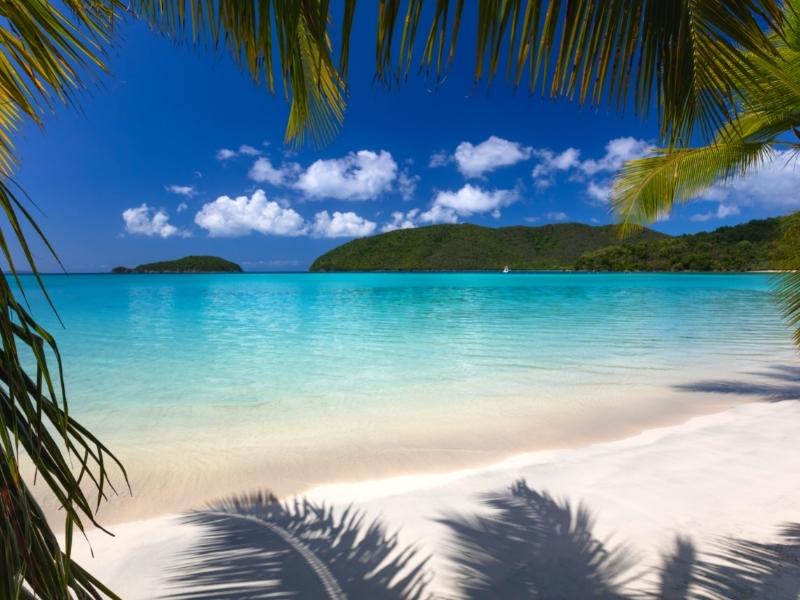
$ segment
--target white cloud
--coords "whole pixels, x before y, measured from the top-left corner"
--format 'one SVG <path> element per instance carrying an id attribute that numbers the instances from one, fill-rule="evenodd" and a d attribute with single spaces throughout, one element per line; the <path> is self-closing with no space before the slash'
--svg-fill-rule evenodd
<path id="1" fill-rule="evenodd" d="M 544 215 L 545 219 L 551 221 L 556 221 L 558 222 L 567 220 L 569 218 L 567 214 L 563 212 L 559 211 L 552 211 L 554 212 L 549 212 Z"/>
<path id="2" fill-rule="evenodd" d="M 419 221 L 423 223 L 429 223 L 433 224 L 440 223 L 458 223 L 458 215 L 454 209 L 434 204 L 428 211 L 422 212 L 419 216 Z"/>
<path id="3" fill-rule="evenodd" d="M 188 205 L 186 202 L 182 202 L 177 206 L 176 211 L 179 213 L 183 212 L 188 209 Z"/>
<path id="4" fill-rule="evenodd" d="M 296 163 L 283 163 L 279 168 L 274 167 L 269 159 L 265 157 L 260 157 L 252 165 L 248 173 L 248 177 L 253 180 L 260 183 L 269 183 L 276 186 L 287 185 L 292 178 L 300 171 L 300 166 Z"/>
<path id="5" fill-rule="evenodd" d="M 162 209 L 156 210 L 144 203 L 138 207 L 126 209 L 121 215 L 125 224 L 125 231 L 130 234 L 165 238 L 176 236 L 189 237 L 189 232 L 180 229 L 170 224 L 168 214 Z"/>
<path id="6" fill-rule="evenodd" d="M 476 145 L 466 142 L 461 142 L 457 147 L 453 157 L 459 170 L 464 176 L 469 178 L 480 177 L 485 173 L 504 166 L 509 166 L 531 157 L 532 148 L 524 147 L 520 144 L 491 135 L 487 140 Z"/>
<path id="7" fill-rule="evenodd" d="M 166 191 L 176 194 L 181 195 L 188 197 L 194 196 L 197 192 L 195 186 L 187 185 L 180 185 L 172 184 L 165 187 Z"/>
<path id="8" fill-rule="evenodd" d="M 605 153 L 601 158 L 581 160 L 579 150 L 571 147 L 557 154 L 547 149 L 537 149 L 532 152 L 538 160 L 531 173 L 537 188 L 541 189 L 551 186 L 555 181 L 556 172 L 569 173 L 571 181 L 587 181 L 586 192 L 592 204 L 608 204 L 611 198 L 612 186 L 611 178 L 627 161 L 647 155 L 653 148 L 649 142 L 629 136 L 611 139 L 605 146 Z"/>
<path id="9" fill-rule="evenodd" d="M 715 185 L 704 193 L 699 199 L 717 201 L 729 206 L 735 205 L 744 206 L 758 205 L 774 209 L 790 210 L 800 208 L 800 171 L 794 151 L 778 151 L 771 159 L 747 176 Z"/>
<path id="10" fill-rule="evenodd" d="M 375 152 L 367 150 L 362 150 L 337 159 L 318 160 L 309 166 L 299 177 L 294 187 L 302 192 L 309 198 L 333 198 L 341 200 L 372 200 L 390 189 L 397 175 L 398 166 L 388 151 Z"/>
<path id="11" fill-rule="evenodd" d="M 690 220 L 696 222 L 705 222 L 714 219 L 722 219 L 740 214 L 740 210 L 737 206 L 733 205 L 719 204 L 716 211 L 711 211 L 690 216 Z"/>
<path id="12" fill-rule="evenodd" d="M 408 211 L 407 212 L 397 211 L 391 213 L 391 221 L 383 226 L 380 231 L 384 232 L 393 231 L 399 229 L 409 229 L 417 226 L 417 219 L 420 213 L 420 209 L 416 208 Z"/>
<path id="13" fill-rule="evenodd" d="M 237 154 L 236 152 L 230 149 L 224 148 L 220 148 L 215 155 L 217 160 L 224 161 L 235 157 Z"/>
<path id="14" fill-rule="evenodd" d="M 421 178 L 417 175 L 412 175 L 407 169 L 403 169 L 399 174 L 397 179 L 398 189 L 403 200 L 412 200 L 418 184 Z"/>
<path id="15" fill-rule="evenodd" d="M 303 218 L 291 208 L 282 206 L 277 202 L 268 200 L 264 191 L 259 189 L 250 196 L 240 196 L 234 199 L 227 196 L 221 196 L 212 202 L 204 205 L 195 217 L 195 223 L 209 232 L 211 237 L 232 237 L 246 235 L 254 231 L 264 234 L 288 236 L 298 236 L 306 233 L 306 225 Z"/>
<path id="16" fill-rule="evenodd" d="M 222 148 L 217 151 L 216 156 L 216 160 L 225 161 L 240 156 L 256 156 L 261 155 L 261 150 L 247 144 L 242 144 L 236 151 L 228 148 Z"/>
<path id="17" fill-rule="evenodd" d="M 614 172 L 619 170 L 627 161 L 644 156 L 652 150 L 652 144 L 645 141 L 628 136 L 613 139 L 608 142 L 605 148 L 606 154 L 601 158 L 597 160 L 590 159 L 580 162 L 580 169 L 585 173 L 590 176 L 600 172 Z"/>
<path id="18" fill-rule="evenodd" d="M 457 191 L 439 191 L 434 200 L 433 206 L 451 210 L 458 216 L 469 216 L 475 214 L 489 212 L 499 217 L 499 209 L 514 203 L 520 198 L 517 189 L 507 190 L 495 190 L 489 191 L 470 184 L 467 184 Z"/>
<path id="19" fill-rule="evenodd" d="M 250 145 L 244 144 L 239 147 L 238 154 L 242 155 L 251 156 L 257 156 L 261 154 L 260 150 Z"/>
<path id="20" fill-rule="evenodd" d="M 611 182 L 599 183 L 594 181 L 590 181 L 587 187 L 587 193 L 594 202 L 598 204 L 606 204 L 610 203 L 613 189 L 613 185 Z"/>
<path id="21" fill-rule="evenodd" d="M 326 211 L 321 211 L 316 214 L 310 232 L 312 236 L 317 237 L 329 238 L 350 237 L 362 237 L 372 234 L 376 228 L 376 223 L 368 220 L 352 212 L 333 212 L 332 216 Z"/>
<path id="22" fill-rule="evenodd" d="M 535 166 L 532 172 L 533 179 L 538 180 L 555 171 L 565 171 L 576 167 L 580 165 L 580 150 L 571 147 L 558 154 L 546 149 L 538 149 L 533 152 L 534 156 L 538 158 L 540 162 Z"/>
<path id="23" fill-rule="evenodd" d="M 434 153 L 430 156 L 428 164 L 430 168 L 436 168 L 444 166 L 448 164 L 453 160 L 451 156 L 447 152 L 442 150 Z"/>

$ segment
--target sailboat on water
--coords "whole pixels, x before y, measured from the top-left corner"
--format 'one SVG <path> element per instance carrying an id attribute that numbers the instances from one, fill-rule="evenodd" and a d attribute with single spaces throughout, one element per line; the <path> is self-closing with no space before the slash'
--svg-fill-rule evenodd
<path id="1" fill-rule="evenodd" d="M 502 272 L 505 273 L 509 273 L 510 271 L 509 267 L 506 265 L 503 270 Z"/>

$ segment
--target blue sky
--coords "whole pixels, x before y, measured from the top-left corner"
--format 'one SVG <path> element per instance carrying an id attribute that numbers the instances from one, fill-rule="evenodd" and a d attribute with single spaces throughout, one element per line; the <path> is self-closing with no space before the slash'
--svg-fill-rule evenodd
<path id="1" fill-rule="evenodd" d="M 655 139 L 655 122 L 530 95 L 524 88 L 514 92 L 500 79 L 490 88 L 472 83 L 472 43 L 468 26 L 459 41 L 459 60 L 441 87 L 417 76 L 391 91 L 373 84 L 374 32 L 372 14 L 357 14 L 351 61 L 351 92 L 343 130 L 333 142 L 319 150 L 309 146 L 293 151 L 281 144 L 288 111 L 281 92 L 274 96 L 255 86 L 226 56 L 179 47 L 137 24 L 127 24 L 110 62 L 111 72 L 80 98 L 80 111 L 60 107 L 41 130 L 26 124 L 17 139 L 20 159 L 19 181 L 43 211 L 39 220 L 69 271 L 106 271 L 113 267 L 192 254 L 215 254 L 238 262 L 248 270 L 304 270 L 317 255 L 352 238 L 396 227 L 458 221 L 493 226 L 571 221 L 611 223 L 606 188 L 623 159 L 643 154 Z M 691 232 L 800 209 L 799 176 L 783 156 L 749 179 L 709 191 L 703 198 L 680 208 L 655 227 L 669 233 Z M 54 270 L 54 262 L 38 251 L 43 269 Z"/>

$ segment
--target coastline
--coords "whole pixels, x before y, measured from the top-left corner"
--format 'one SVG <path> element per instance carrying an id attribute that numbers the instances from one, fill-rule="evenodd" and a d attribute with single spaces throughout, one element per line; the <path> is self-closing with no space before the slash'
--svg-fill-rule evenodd
<path id="1" fill-rule="evenodd" d="M 483 493 L 498 490 L 523 477 L 532 488 L 584 504 L 597 518 L 596 537 L 626 543 L 643 565 L 653 566 L 672 545 L 677 534 L 691 537 L 701 551 L 711 548 L 718 536 L 736 536 L 761 541 L 774 541 L 778 525 L 788 521 L 800 522 L 800 459 L 795 450 L 796 429 L 800 421 L 800 402 L 793 400 L 774 402 L 750 402 L 710 415 L 694 417 L 679 425 L 656 428 L 619 440 L 568 449 L 524 453 L 485 467 L 435 474 L 424 474 L 319 486 L 309 490 L 304 496 L 342 507 L 351 504 L 381 518 L 391 530 L 397 530 L 401 544 L 416 544 L 424 554 L 434 554 L 429 567 L 436 572 L 434 591 L 445 591 L 450 588 L 443 552 L 447 544 L 447 532 L 432 519 L 446 513 L 480 510 L 476 498 Z M 76 542 L 76 557 L 128 598 L 148 598 L 163 592 L 170 562 L 205 535 L 201 526 L 184 524 L 175 514 L 125 523 L 112 528 L 116 539 L 94 530 L 87 534 L 96 558 L 92 558 L 84 541 Z"/>
<path id="2" fill-rule="evenodd" d="M 395 414 L 385 403 L 356 413 L 339 414 L 335 403 L 330 407 L 317 406 L 314 421 L 295 413 L 283 414 L 270 405 L 199 407 L 175 407 L 137 417 L 121 409 L 96 415 L 100 419 L 120 424 L 126 435 L 116 434 L 108 441 L 127 467 L 134 495 L 123 492 L 103 503 L 98 514 L 101 524 L 109 526 L 187 510 L 231 494 L 267 489 L 282 498 L 335 487 L 355 481 L 396 480 L 426 472 L 433 477 L 474 469 L 485 469 L 533 452 L 558 452 L 626 439 L 655 428 L 678 426 L 692 418 L 717 413 L 756 399 L 752 393 L 728 394 L 669 386 L 663 381 L 622 385 L 592 381 L 567 382 L 555 371 L 550 384 L 539 389 L 534 397 L 503 395 L 491 402 L 483 401 L 472 406 L 454 397 L 453 402 L 426 408 L 427 397 L 417 396 L 413 406 L 414 424 L 400 422 L 407 411 Z M 58 531 L 62 526 L 57 505 L 43 497 L 43 510 Z M 686 388 L 702 380 L 700 373 L 683 373 Z M 719 372 L 720 381 L 735 382 L 734 373 Z M 84 419 L 91 427 L 100 428 L 102 423 Z"/>

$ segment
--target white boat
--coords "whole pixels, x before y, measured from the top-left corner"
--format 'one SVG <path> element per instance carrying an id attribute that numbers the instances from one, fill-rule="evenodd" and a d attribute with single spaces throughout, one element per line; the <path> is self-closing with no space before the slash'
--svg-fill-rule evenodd
<path id="1" fill-rule="evenodd" d="M 505 273 L 509 273 L 510 270 L 508 266 L 505 266 L 502 272 Z"/>

